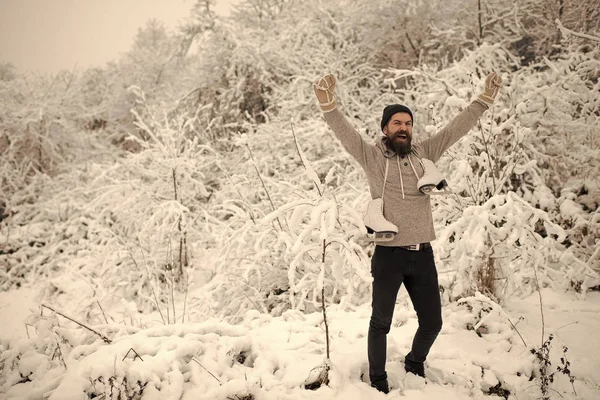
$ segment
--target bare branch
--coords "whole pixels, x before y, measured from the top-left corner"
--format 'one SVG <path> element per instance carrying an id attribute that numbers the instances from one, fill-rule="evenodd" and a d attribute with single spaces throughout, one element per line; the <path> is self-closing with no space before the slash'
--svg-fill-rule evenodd
<path id="1" fill-rule="evenodd" d="M 46 308 L 59 315 L 67 319 L 88 330 L 94 333 L 100 337 L 103 341 L 109 344 L 113 342 L 108 338 L 102 334 L 86 325 L 64 314 L 45 304 L 42 304 L 42 307 Z"/>

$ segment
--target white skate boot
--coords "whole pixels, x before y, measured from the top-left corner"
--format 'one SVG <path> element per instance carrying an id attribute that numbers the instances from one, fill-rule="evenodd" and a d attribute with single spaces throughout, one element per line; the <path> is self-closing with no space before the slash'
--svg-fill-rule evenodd
<path id="1" fill-rule="evenodd" d="M 367 211 L 364 219 L 364 223 L 367 229 L 367 238 L 374 242 L 387 242 L 393 240 L 398 232 L 398 227 L 384 218 L 383 213 L 383 201 L 381 198 L 377 198 L 370 201 L 367 206 Z"/>
<path id="2" fill-rule="evenodd" d="M 451 194 L 452 192 L 448 187 L 447 182 L 442 174 L 437 169 L 432 161 L 427 159 L 420 159 L 424 170 L 424 175 L 419 179 L 417 184 L 420 192 L 429 195 L 440 195 Z M 433 190 L 437 188 L 437 192 Z"/>

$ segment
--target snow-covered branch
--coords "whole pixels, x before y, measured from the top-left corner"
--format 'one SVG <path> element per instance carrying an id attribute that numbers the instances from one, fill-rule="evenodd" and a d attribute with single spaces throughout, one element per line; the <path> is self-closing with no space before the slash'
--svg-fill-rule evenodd
<path id="1" fill-rule="evenodd" d="M 565 38 L 567 38 L 572 35 L 578 37 L 594 41 L 600 42 L 600 37 L 598 37 L 591 35 L 579 32 L 576 32 L 567 28 L 562 25 L 561 21 L 557 18 L 555 22 L 561 33 Z"/>

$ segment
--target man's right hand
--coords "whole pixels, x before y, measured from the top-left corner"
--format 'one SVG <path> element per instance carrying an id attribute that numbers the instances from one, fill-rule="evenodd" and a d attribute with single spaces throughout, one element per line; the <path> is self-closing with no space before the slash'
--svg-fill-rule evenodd
<path id="1" fill-rule="evenodd" d="M 328 74 L 313 84 L 313 88 L 316 96 L 319 102 L 320 107 L 323 112 L 328 112 L 333 111 L 336 107 L 336 100 L 334 92 L 336 81 L 335 76 Z"/>
<path id="2" fill-rule="evenodd" d="M 488 74 L 485 81 L 485 85 L 484 92 L 480 94 L 478 98 L 485 103 L 490 107 L 492 106 L 502 84 L 502 80 L 500 76 L 495 72 L 491 72 L 493 73 Z"/>

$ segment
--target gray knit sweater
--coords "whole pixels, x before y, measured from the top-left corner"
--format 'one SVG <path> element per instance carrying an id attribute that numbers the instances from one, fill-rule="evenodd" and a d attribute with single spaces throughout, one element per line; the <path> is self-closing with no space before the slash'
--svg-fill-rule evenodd
<path id="1" fill-rule="evenodd" d="M 424 172 L 418 158 L 427 158 L 435 163 L 447 149 L 473 128 L 488 106 L 476 99 L 437 134 L 420 142 L 413 143 L 411 155 L 399 157 L 394 150 L 386 145 L 386 137 L 381 137 L 373 144 L 367 143 L 337 108 L 324 114 L 326 121 L 343 146 L 358 162 L 366 174 L 372 198 L 379 198 L 382 194 L 386 164 L 386 158 L 389 162 L 387 182 L 384 194 L 384 217 L 397 226 L 400 231 L 393 241 L 381 244 L 385 246 L 402 246 L 430 242 L 435 239 L 431 206 L 429 196 L 421 193 L 417 187 L 417 182 Z"/>

